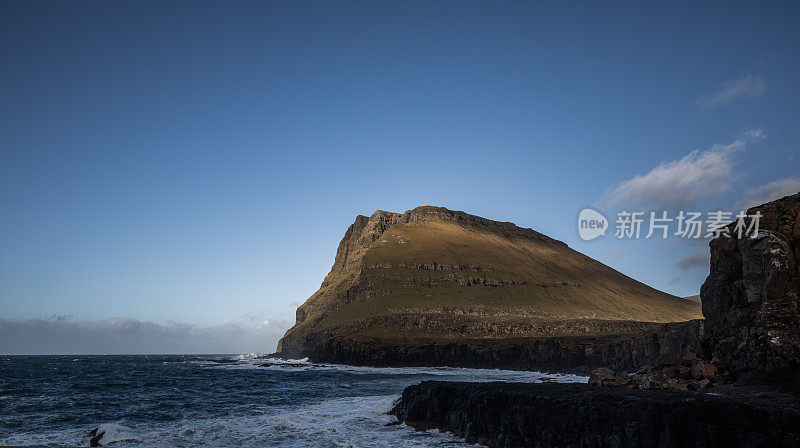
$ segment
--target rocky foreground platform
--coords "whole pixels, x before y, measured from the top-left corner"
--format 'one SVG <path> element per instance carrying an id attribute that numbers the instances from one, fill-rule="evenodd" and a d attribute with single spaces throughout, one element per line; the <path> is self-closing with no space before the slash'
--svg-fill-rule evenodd
<path id="1" fill-rule="evenodd" d="M 578 384 L 554 384 L 464 383 L 429 381 L 407 388 L 391 413 L 410 426 L 422 430 L 436 428 L 463 437 L 469 442 L 500 448 L 523 447 L 590 447 L 594 448 L 681 447 L 800 447 L 800 396 L 759 385 L 718 387 L 708 391 L 694 391 L 624 390 Z"/>

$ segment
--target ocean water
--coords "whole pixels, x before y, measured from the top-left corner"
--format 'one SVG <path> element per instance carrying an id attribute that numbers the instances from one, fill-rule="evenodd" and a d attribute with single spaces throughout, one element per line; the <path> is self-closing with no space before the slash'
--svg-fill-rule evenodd
<path id="1" fill-rule="evenodd" d="M 468 446 L 456 438 L 436 431 L 418 432 L 404 425 L 386 426 L 396 418 L 386 414 L 406 386 L 430 379 L 463 381 L 562 382 L 584 382 L 586 377 L 528 372 L 447 368 L 376 368 L 310 364 L 305 360 L 262 367 L 258 364 L 265 362 L 250 355 L 145 355 L 139 356 L 0 356 L 0 445 L 49 445 L 88 446 L 90 429 L 100 427 L 107 432 L 101 441 L 104 446 L 127 447 L 432 447 Z"/>

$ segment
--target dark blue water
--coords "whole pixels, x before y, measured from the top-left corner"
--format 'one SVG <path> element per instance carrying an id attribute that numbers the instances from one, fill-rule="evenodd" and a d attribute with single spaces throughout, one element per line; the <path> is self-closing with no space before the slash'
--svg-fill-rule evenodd
<path id="1" fill-rule="evenodd" d="M 148 356 L 0 356 L 0 445 L 57 444 L 88 446 L 87 432 L 99 426 L 107 432 L 100 442 L 109 446 L 166 446 L 189 447 L 201 446 L 292 447 L 434 447 L 462 445 L 457 439 L 435 432 L 417 432 L 403 425 L 384 426 L 395 419 L 385 414 L 406 386 L 428 379 L 479 381 L 496 380 L 533 382 L 548 381 L 586 381 L 580 377 L 529 372 L 441 368 L 365 368 L 331 365 L 315 366 L 310 364 L 259 366 L 263 361 L 249 356 L 152 355 Z"/>

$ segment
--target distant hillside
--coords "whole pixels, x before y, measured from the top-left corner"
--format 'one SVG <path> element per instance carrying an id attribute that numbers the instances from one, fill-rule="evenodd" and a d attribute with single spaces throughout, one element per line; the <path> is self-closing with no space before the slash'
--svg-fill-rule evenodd
<path id="1" fill-rule="evenodd" d="M 673 322 L 701 318 L 700 304 L 664 293 L 641 283 L 536 231 L 443 208 L 424 206 L 402 213 L 378 211 L 369 216 L 358 216 L 340 243 L 333 266 L 317 292 L 298 308 L 296 325 L 288 331 L 279 344 L 279 353 L 302 353 L 332 337 L 345 338 L 452 340 L 462 338 L 534 337 L 615 333 L 628 322 Z"/>
<path id="2" fill-rule="evenodd" d="M 692 301 L 697 303 L 701 303 L 701 299 L 699 294 L 697 295 L 695 295 L 684 297 L 684 299 Z"/>

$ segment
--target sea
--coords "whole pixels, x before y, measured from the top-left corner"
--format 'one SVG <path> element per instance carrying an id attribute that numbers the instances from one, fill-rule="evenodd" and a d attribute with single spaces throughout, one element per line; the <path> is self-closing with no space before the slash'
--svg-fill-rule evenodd
<path id="1" fill-rule="evenodd" d="M 426 380 L 527 382 L 585 382 L 587 378 L 569 374 L 453 368 L 379 368 L 310 363 L 306 360 L 263 359 L 253 355 L 153 355 L 103 356 L 0 356 L 0 445 L 18 445 L 89 446 L 89 432 L 96 427 L 105 432 L 100 445 L 119 447 L 437 447 L 468 446 L 452 435 L 435 431 L 417 431 L 403 424 L 390 425 L 397 420 L 387 413 L 398 399 L 405 387 Z"/>

